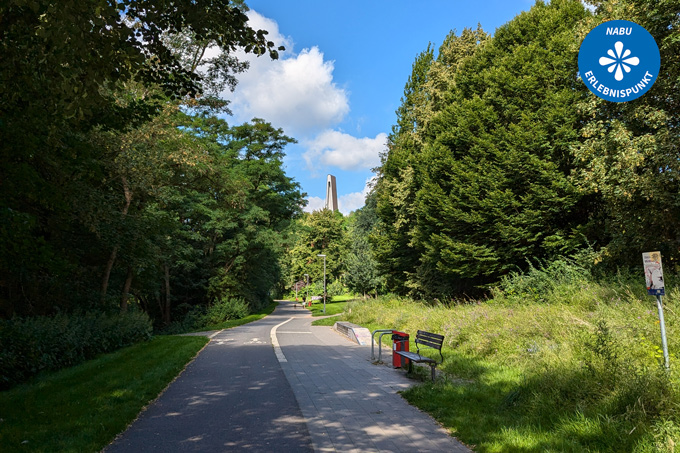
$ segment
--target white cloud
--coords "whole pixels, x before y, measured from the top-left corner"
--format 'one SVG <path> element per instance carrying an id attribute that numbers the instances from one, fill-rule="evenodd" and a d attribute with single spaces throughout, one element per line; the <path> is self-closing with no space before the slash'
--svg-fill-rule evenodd
<path id="1" fill-rule="evenodd" d="M 319 210 L 324 208 L 325 206 L 325 200 L 319 197 L 313 196 L 307 197 L 308 203 L 307 205 L 304 209 L 305 212 L 311 212 Z"/>
<path id="2" fill-rule="evenodd" d="M 336 167 L 345 170 L 357 170 L 374 168 L 380 164 L 380 154 L 385 148 L 388 136 L 384 133 L 380 133 L 374 138 L 365 137 L 359 138 L 334 130 L 326 130 L 310 141 L 304 143 L 308 149 L 303 155 L 310 169 L 315 169 L 322 165 Z"/>
<path id="3" fill-rule="evenodd" d="M 252 28 L 269 30 L 268 39 L 279 45 L 285 45 L 287 50 L 281 53 L 279 60 L 273 61 L 266 56 L 258 57 L 242 54 L 240 58 L 250 61 L 250 69 L 246 72 L 238 75 L 239 83 L 231 98 L 231 109 L 239 115 L 239 120 L 246 121 L 254 117 L 264 118 L 290 135 L 306 134 L 326 128 L 341 121 L 349 111 L 348 93 L 333 82 L 334 61 L 324 61 L 324 55 L 317 46 L 303 50 L 298 54 L 294 54 L 292 40 L 279 32 L 277 23 L 251 10 L 248 14 Z"/>
<path id="4" fill-rule="evenodd" d="M 363 192 L 356 192 L 340 196 L 338 202 L 339 211 L 346 215 L 353 211 L 358 209 L 364 206 L 365 202 L 366 194 Z"/>
<path id="5" fill-rule="evenodd" d="M 596 6 L 595 6 L 588 1 L 586 0 L 582 0 L 581 2 L 585 8 L 589 10 L 591 13 L 595 13 L 597 9 Z"/>

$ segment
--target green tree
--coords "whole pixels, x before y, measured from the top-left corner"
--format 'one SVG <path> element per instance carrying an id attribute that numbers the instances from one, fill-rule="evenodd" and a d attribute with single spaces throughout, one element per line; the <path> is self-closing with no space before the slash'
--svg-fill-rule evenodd
<path id="1" fill-rule="evenodd" d="M 423 158 L 428 170 L 417 198 L 418 228 L 415 240 L 424 250 L 417 272 L 417 289 L 424 294 L 448 297 L 475 292 L 476 288 L 491 282 L 514 269 L 525 267 L 527 258 L 550 259 L 573 250 L 581 239 L 579 231 L 584 219 L 579 194 L 569 179 L 572 166 L 569 148 L 578 135 L 579 117 L 574 105 L 584 95 L 574 78 L 576 59 L 572 43 L 575 26 L 587 15 L 579 1 L 553 1 L 548 5 L 538 2 L 529 12 L 523 13 L 496 31 L 495 35 L 461 64 L 456 71 L 452 102 L 432 119 L 428 132 L 433 140 L 427 144 Z"/>
<path id="2" fill-rule="evenodd" d="M 0 312 L 9 315 L 16 313 L 49 313 L 55 305 L 66 309 L 95 303 L 108 293 L 110 271 L 120 248 L 120 234 L 124 234 L 136 199 L 128 202 L 126 184 L 137 184 L 128 180 L 119 162 L 125 147 L 99 146 L 96 137 L 116 131 L 126 135 L 164 109 L 165 99 L 195 97 L 211 83 L 243 69 L 232 57 L 236 48 L 277 58 L 276 46 L 265 38 L 266 32 L 249 28 L 242 1 L 202 0 L 193 2 L 121 1 L 56 2 L 49 0 L 25 1 L 11 0 L 0 6 L 0 157 Z M 222 70 L 202 75 L 186 64 L 165 37 L 184 33 L 200 44 L 211 43 L 221 48 L 225 57 L 211 66 Z M 110 134 L 108 138 L 116 142 L 125 141 Z"/>
<path id="3" fill-rule="evenodd" d="M 367 196 L 365 206 L 350 215 L 351 222 L 348 231 L 348 240 L 350 247 L 346 260 L 346 275 L 345 282 L 349 289 L 355 292 L 364 294 L 369 293 L 376 293 L 384 285 L 384 279 L 380 272 L 374 249 L 369 239 L 378 224 L 378 218 L 376 212 L 376 194 L 372 192 Z"/>
<path id="4" fill-rule="evenodd" d="M 678 16 L 680 4 L 677 0 L 663 1 L 624 0 L 620 1 L 593 1 L 597 8 L 594 16 L 583 22 L 578 32 L 580 38 L 601 22 L 618 19 L 632 20 L 646 28 L 655 39 L 661 52 L 661 73 L 650 91 L 636 100 L 623 103 L 606 102 L 593 95 L 587 96 L 579 105 L 587 120 L 582 129 L 580 140 L 574 144 L 573 150 L 578 166 L 573 179 L 584 194 L 599 200 L 599 210 L 595 214 L 607 235 L 603 257 L 613 266 L 630 265 L 639 266 L 640 252 L 661 249 L 665 262 L 674 268 L 680 258 L 680 231 L 676 223 L 680 215 L 680 182 L 677 177 L 680 103 L 676 95 L 680 81 L 680 20 Z"/>
<path id="5" fill-rule="evenodd" d="M 304 274 L 308 274 L 311 282 L 322 282 L 324 273 L 323 264 L 323 258 L 316 256 L 320 254 L 326 254 L 326 278 L 328 282 L 338 279 L 345 272 L 346 258 L 348 247 L 347 234 L 344 224 L 343 216 L 340 212 L 324 209 L 307 213 L 300 218 L 296 227 L 296 235 L 295 242 L 287 253 L 287 273 L 288 283 L 304 280 Z"/>
<path id="6" fill-rule="evenodd" d="M 420 253 L 411 243 L 415 219 L 414 210 L 415 195 L 419 187 L 419 180 L 413 171 L 423 146 L 420 133 L 424 119 L 418 113 L 425 111 L 426 98 L 425 89 L 429 70 L 433 60 L 433 49 L 429 45 L 427 50 L 418 55 L 413 65 L 412 72 L 406 84 L 401 106 L 397 111 L 397 122 L 389 136 L 387 153 L 381 157 L 382 163 L 377 170 L 378 176 L 375 189 L 376 211 L 381 221 L 378 227 L 380 232 L 374 235 L 373 241 L 381 272 L 385 275 L 388 287 L 394 291 L 401 293 L 407 292 L 406 278 L 416 267 Z"/>
<path id="7" fill-rule="evenodd" d="M 578 1 L 561 0 L 545 4 L 541 2 L 497 30 L 492 39 L 480 30 L 467 30 L 459 37 L 449 35 L 435 62 L 429 65 L 422 88 L 424 101 L 416 111 L 415 138 L 409 141 L 392 140 L 380 174 L 378 210 L 384 232 L 378 239 L 378 257 L 388 263 L 407 249 L 410 259 L 406 265 L 391 271 L 390 286 L 402 292 L 408 291 L 417 296 L 448 298 L 478 292 L 480 288 L 512 270 L 526 266 L 527 258 L 548 259 L 573 250 L 582 240 L 582 231 L 588 220 L 587 202 L 568 178 L 574 167 L 569 148 L 577 138 L 581 119 L 574 105 L 584 96 L 583 88 L 572 75 L 576 73 L 576 51 L 572 45 L 575 27 L 588 14 Z M 389 230 L 406 225 L 395 237 L 402 241 L 392 240 Z"/>

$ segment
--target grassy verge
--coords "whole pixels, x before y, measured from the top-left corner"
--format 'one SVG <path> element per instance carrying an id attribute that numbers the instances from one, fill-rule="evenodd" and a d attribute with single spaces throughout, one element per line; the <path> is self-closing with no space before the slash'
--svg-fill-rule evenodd
<path id="1" fill-rule="evenodd" d="M 0 393 L 0 445 L 3 452 L 50 452 L 54 451 L 67 452 L 99 451 L 104 447 L 134 419 L 143 407 L 156 397 L 175 377 L 208 341 L 202 337 L 156 337 L 149 342 L 141 343 L 89 361 L 77 366 L 35 379 L 31 382 Z"/>
<path id="2" fill-rule="evenodd" d="M 334 296 L 331 298 L 332 302 L 347 302 L 355 300 L 359 297 L 353 294 L 341 294 L 343 295 L 338 295 Z"/>
<path id="3" fill-rule="evenodd" d="M 208 325 L 193 331 L 197 332 L 202 331 L 217 330 L 226 329 L 242 325 L 259 320 L 272 313 L 275 309 L 278 304 L 277 302 L 273 302 L 268 306 L 261 310 L 257 312 L 240 319 L 235 319 L 216 324 Z"/>
<path id="4" fill-rule="evenodd" d="M 333 326 L 336 322 L 343 321 L 345 320 L 342 315 L 340 316 L 335 316 L 324 318 L 319 319 L 312 322 L 313 327 L 314 326 Z"/>
<path id="5" fill-rule="evenodd" d="M 675 357 L 680 351 L 677 339 L 680 335 L 680 291 L 674 289 L 666 298 L 666 327 L 671 355 L 671 372 L 666 374 L 661 367 L 659 326 L 653 298 L 644 295 L 644 285 L 622 283 L 600 284 L 585 279 L 557 284 L 540 293 L 534 291 L 518 294 L 497 292 L 495 299 L 479 303 L 449 306 L 422 303 L 391 297 L 354 303 L 345 316 L 347 320 L 369 328 L 396 328 L 413 334 L 418 328 L 445 334 L 444 363 L 441 367 L 446 376 L 435 384 L 425 383 L 404 393 L 404 397 L 420 408 L 429 412 L 462 441 L 480 452 L 674 452 L 680 442 L 680 374 Z"/>
<path id="6" fill-rule="evenodd" d="M 309 309 L 313 317 L 322 316 L 329 316 L 338 314 L 343 313 L 348 303 L 349 302 L 327 302 L 325 305 L 326 310 L 324 314 L 324 306 L 323 302 L 317 302 L 313 303 Z"/>

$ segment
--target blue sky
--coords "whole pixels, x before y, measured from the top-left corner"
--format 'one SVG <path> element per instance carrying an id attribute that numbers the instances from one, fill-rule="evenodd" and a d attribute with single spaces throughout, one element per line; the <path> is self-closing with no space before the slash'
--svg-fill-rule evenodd
<path id="1" fill-rule="evenodd" d="M 270 39 L 287 47 L 278 61 L 247 56 L 252 65 L 248 72 L 240 75 L 236 91 L 228 95 L 235 116 L 227 120 L 233 124 L 245 122 L 254 117 L 263 118 L 299 141 L 286 148 L 286 173 L 300 183 L 309 200 L 308 211 L 321 208 L 325 195 L 326 174 L 336 175 L 341 212 L 346 214 L 363 206 L 367 183 L 373 175 L 370 169 L 379 164 L 379 153 L 385 149 L 386 138 L 396 120 L 395 112 L 398 107 L 415 58 L 431 41 L 436 50 L 450 31 L 476 27 L 479 22 L 485 31 L 491 32 L 534 4 L 531 0 L 423 0 L 419 2 L 400 0 L 288 0 L 247 0 L 252 28 L 268 30 Z"/>

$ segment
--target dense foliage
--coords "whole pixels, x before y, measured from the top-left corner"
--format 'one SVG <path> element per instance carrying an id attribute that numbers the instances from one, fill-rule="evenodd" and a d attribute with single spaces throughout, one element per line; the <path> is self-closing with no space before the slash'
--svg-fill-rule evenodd
<path id="1" fill-rule="evenodd" d="M 326 288 L 328 296 L 339 295 L 348 291 L 366 296 L 384 288 L 384 279 L 380 271 L 373 246 L 368 237 L 373 234 L 377 219 L 375 208 L 376 198 L 370 193 L 364 206 L 345 217 L 340 213 L 325 209 L 305 214 L 295 221 L 288 230 L 287 251 L 282 257 L 281 264 L 284 269 L 284 288 L 292 289 L 292 294 L 297 283 L 298 289 L 305 288 L 302 294 L 323 295 L 323 258 L 318 255 L 326 255 Z"/>
<path id="2" fill-rule="evenodd" d="M 305 213 L 296 223 L 292 229 L 292 235 L 284 260 L 286 271 L 286 282 L 290 287 L 294 282 L 305 281 L 311 283 L 320 282 L 322 295 L 323 291 L 324 265 L 324 258 L 317 255 L 325 255 L 327 285 L 339 278 L 344 274 L 348 243 L 345 220 L 340 212 L 326 209 L 322 209 L 311 213 Z"/>
<path id="3" fill-rule="evenodd" d="M 655 39 L 661 54 L 661 74 L 649 93 L 634 101 L 616 104 L 606 102 L 594 96 L 587 96 L 578 106 L 585 120 L 580 132 L 580 139 L 571 147 L 578 166 L 572 177 L 583 193 L 598 198 L 599 209 L 595 214 L 607 235 L 603 256 L 617 263 L 639 265 L 639 251 L 661 250 L 666 268 L 676 270 L 680 253 L 680 231 L 677 220 L 680 216 L 680 181 L 676 176 L 678 169 L 680 103 L 676 94 L 680 85 L 680 1 L 627 0 L 623 1 L 594 1 L 597 7 L 596 15 L 583 22 L 577 31 L 579 37 L 601 22 L 616 19 L 627 19 L 642 25 Z"/>
<path id="4" fill-rule="evenodd" d="M 52 317 L 14 318 L 10 320 L 0 320 L 0 391 L 24 381 L 44 371 L 52 371 L 71 366 L 93 358 L 100 354 L 107 353 L 138 342 L 150 339 L 152 328 L 150 318 L 142 313 L 132 313 L 112 315 L 96 312 L 92 312 L 84 314 L 60 315 Z"/>
<path id="5" fill-rule="evenodd" d="M 165 324 L 197 305 L 205 306 L 224 298 L 241 298 L 253 309 L 268 304 L 270 290 L 279 280 L 280 234 L 304 203 L 298 186 L 282 169 L 283 148 L 293 140 L 261 119 L 233 127 L 213 115 L 229 110 L 219 95 L 236 84 L 236 75 L 248 67 L 233 56 L 236 49 L 277 58 L 277 47 L 266 39 L 266 32 L 253 30 L 248 23 L 245 4 L 240 0 L 199 0 L 194 2 L 145 0 L 67 2 L 11 0 L 0 5 L 0 295 L 0 316 L 53 314 L 60 311 L 127 309 L 131 305 L 150 314 L 157 324 Z"/>
<path id="6" fill-rule="evenodd" d="M 483 292 L 492 283 L 535 262 L 548 262 L 593 246 L 599 252 L 593 259 L 613 267 L 639 263 L 640 252 L 661 249 L 667 262 L 675 263 L 679 256 L 677 219 L 677 141 L 678 27 L 678 1 L 600 1 L 593 15 L 576 0 L 557 0 L 547 4 L 540 1 L 489 36 L 481 28 L 447 36 L 436 57 L 431 46 L 416 59 L 379 173 L 375 193 L 380 226 L 372 237 L 378 260 L 391 290 L 420 297 L 449 299 Z M 603 101 L 591 94 L 578 77 L 577 56 L 581 38 L 598 23 L 613 19 L 630 19 L 646 27 L 661 46 L 664 76 L 645 97 L 619 105 Z"/>

